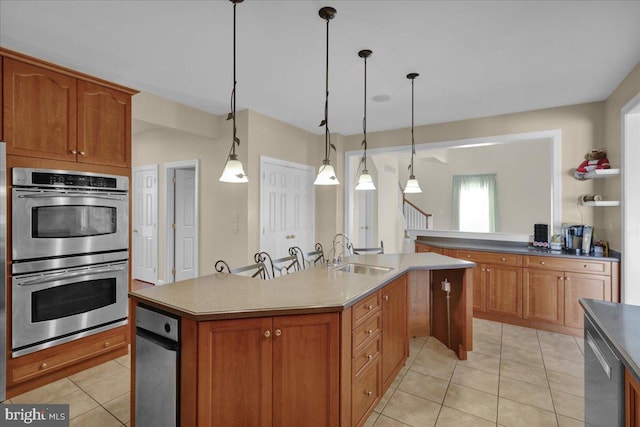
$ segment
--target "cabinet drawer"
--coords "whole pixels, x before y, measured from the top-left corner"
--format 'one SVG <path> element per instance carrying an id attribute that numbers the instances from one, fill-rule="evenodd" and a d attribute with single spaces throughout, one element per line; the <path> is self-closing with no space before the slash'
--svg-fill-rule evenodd
<path id="1" fill-rule="evenodd" d="M 380 304 L 380 295 L 378 291 L 376 293 L 355 304 L 352 310 L 352 324 L 357 327 L 366 317 L 379 308 Z"/>
<path id="2" fill-rule="evenodd" d="M 373 410 L 379 399 L 381 380 L 380 357 L 375 357 L 373 363 L 365 371 L 359 381 L 355 382 L 352 387 L 352 412 L 353 420 L 352 425 L 362 425 L 364 421 L 363 417 Z"/>
<path id="3" fill-rule="evenodd" d="M 363 348 L 361 348 L 369 339 L 373 339 L 374 337 L 379 335 L 381 328 L 381 320 L 380 311 L 378 311 L 375 316 L 371 318 L 364 323 L 353 331 L 352 336 L 352 354 L 356 354 Z"/>
<path id="4" fill-rule="evenodd" d="M 63 352 L 42 358 L 37 358 L 38 352 L 23 356 L 26 363 L 22 364 L 20 358 L 13 360 L 12 367 L 9 374 L 11 383 L 16 383 L 28 380 L 36 377 L 71 365 L 79 362 L 120 348 L 128 345 L 126 331 L 109 336 L 99 335 L 95 339 L 81 340 L 77 345 Z"/>
<path id="5" fill-rule="evenodd" d="M 611 275 L 611 262 L 601 261 L 596 261 L 581 259 L 572 259 L 556 257 L 524 256 L 524 266 L 542 269 L 549 269 L 565 271 Z"/>
<path id="6" fill-rule="evenodd" d="M 380 353 L 380 336 L 378 335 L 376 339 L 365 346 L 352 358 L 352 366 L 353 380 L 356 381 L 361 378 L 367 367 L 375 362 L 376 358 Z"/>
<path id="7" fill-rule="evenodd" d="M 479 263 L 484 263 L 501 265 L 518 266 L 522 266 L 522 256 L 515 254 L 500 253 L 477 251 L 470 251 L 458 250 L 456 253 L 457 258 L 473 261 Z"/>

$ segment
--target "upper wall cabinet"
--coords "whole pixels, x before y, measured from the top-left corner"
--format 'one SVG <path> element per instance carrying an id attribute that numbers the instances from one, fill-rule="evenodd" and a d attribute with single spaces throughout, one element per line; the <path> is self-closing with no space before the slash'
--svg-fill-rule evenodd
<path id="1" fill-rule="evenodd" d="M 2 78 L 3 94 L 2 103 L 4 139 L 7 144 L 7 154 L 30 157 L 121 167 L 131 167 L 131 95 L 135 92 L 109 83 L 45 63 L 41 67 L 37 60 L 2 57 Z"/>

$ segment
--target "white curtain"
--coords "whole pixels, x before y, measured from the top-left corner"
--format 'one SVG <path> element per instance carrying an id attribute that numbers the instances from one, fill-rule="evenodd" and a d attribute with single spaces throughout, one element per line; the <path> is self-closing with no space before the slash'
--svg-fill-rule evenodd
<path id="1" fill-rule="evenodd" d="M 452 189 L 452 223 L 453 229 L 461 231 L 482 232 L 493 232 L 498 231 L 496 174 L 482 174 L 478 175 L 454 175 Z"/>

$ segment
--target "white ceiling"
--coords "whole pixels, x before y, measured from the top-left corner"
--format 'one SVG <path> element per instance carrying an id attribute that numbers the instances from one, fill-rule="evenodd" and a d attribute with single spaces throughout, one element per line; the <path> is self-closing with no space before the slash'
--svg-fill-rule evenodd
<path id="1" fill-rule="evenodd" d="M 363 106 L 363 63 L 356 53 L 365 47 L 374 51 L 368 62 L 368 131 L 410 127 L 410 84 L 405 75 L 417 71 L 415 116 L 416 125 L 427 124 L 604 100 L 640 60 L 640 1 L 383 1 L 247 0 L 237 6 L 238 50 L 238 109 L 249 108 L 318 134 L 324 103 L 325 21 L 318 16 L 318 9 L 329 4 L 338 10 L 330 25 L 330 131 L 345 134 L 361 133 Z M 232 85 L 232 4 L 227 0 L 207 1 L 35 1 L 0 0 L 0 45 L 15 50 L 217 114 L 227 113 Z M 370 101 L 377 95 L 388 95 L 387 102 Z"/>

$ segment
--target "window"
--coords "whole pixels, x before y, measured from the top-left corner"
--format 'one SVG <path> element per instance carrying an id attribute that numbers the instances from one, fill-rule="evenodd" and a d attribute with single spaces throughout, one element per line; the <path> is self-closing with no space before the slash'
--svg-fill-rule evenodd
<path id="1" fill-rule="evenodd" d="M 453 228 L 460 231 L 475 232 L 493 232 L 497 231 L 497 213 L 496 174 L 483 174 L 481 175 L 454 175 L 452 189 L 452 222 Z"/>

